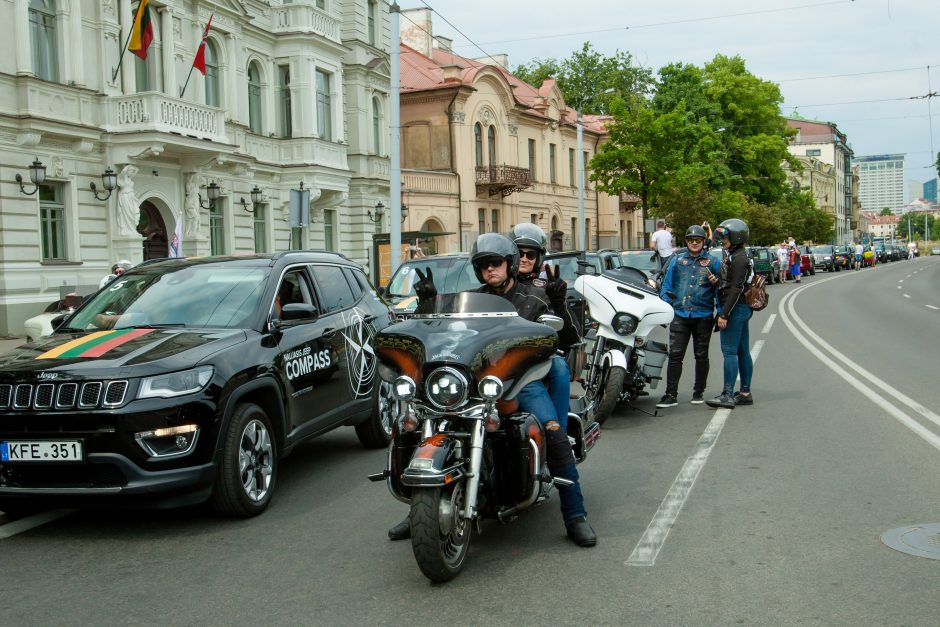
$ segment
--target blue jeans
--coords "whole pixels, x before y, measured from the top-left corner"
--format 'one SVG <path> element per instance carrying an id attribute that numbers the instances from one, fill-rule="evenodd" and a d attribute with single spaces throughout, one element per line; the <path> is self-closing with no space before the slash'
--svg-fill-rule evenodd
<path id="1" fill-rule="evenodd" d="M 556 410 L 542 381 L 535 381 L 524 387 L 517 396 L 521 411 L 533 414 L 545 428 L 547 464 L 552 475 L 573 481 L 575 485 L 558 488 L 560 504 L 564 522 L 568 523 L 577 518 L 587 516 L 579 481 L 579 476 L 566 431 L 562 430 L 556 416 Z"/>
<path id="2" fill-rule="evenodd" d="M 723 373 L 724 377 L 723 392 L 729 395 L 733 394 L 736 378 L 740 374 L 741 384 L 739 389 L 743 392 L 750 392 L 753 364 L 749 349 L 749 321 L 754 312 L 743 302 L 739 302 L 732 310 L 725 329 L 720 331 L 720 342 L 724 363 Z"/>
<path id="3" fill-rule="evenodd" d="M 566 359 L 556 354 L 552 359 L 551 368 L 545 380 L 551 400 L 555 408 L 557 418 L 564 432 L 567 432 L 568 413 L 570 406 L 570 369 Z"/>

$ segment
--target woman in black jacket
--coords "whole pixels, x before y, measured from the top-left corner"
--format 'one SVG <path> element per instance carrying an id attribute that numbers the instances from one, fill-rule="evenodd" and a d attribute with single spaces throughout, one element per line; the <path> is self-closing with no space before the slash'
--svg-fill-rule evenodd
<path id="1" fill-rule="evenodd" d="M 724 362 L 724 378 L 722 394 L 706 402 L 711 407 L 733 408 L 738 405 L 750 405 L 754 403 L 750 390 L 753 365 L 749 347 L 749 321 L 753 313 L 744 298 L 744 292 L 753 277 L 753 263 L 745 248 L 749 233 L 748 225 L 739 219 L 724 220 L 715 231 L 715 237 L 725 251 L 720 271 L 720 282 L 718 291 L 719 309 L 716 326 L 720 331 L 720 341 Z M 740 374 L 740 392 L 734 393 L 735 381 Z"/>

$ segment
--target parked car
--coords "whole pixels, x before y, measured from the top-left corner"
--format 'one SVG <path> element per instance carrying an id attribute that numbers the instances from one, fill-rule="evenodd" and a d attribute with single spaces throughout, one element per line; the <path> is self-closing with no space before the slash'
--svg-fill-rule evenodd
<path id="1" fill-rule="evenodd" d="M 930 255 L 932 256 L 936 255 L 940 255 L 940 247 L 932 247 L 930 251 Z"/>
<path id="2" fill-rule="evenodd" d="M 798 250 L 800 250 L 801 258 L 801 267 L 800 271 L 802 275 L 815 275 L 815 267 L 814 256 L 811 251 L 811 247 L 807 246 L 798 246 Z"/>
<path id="3" fill-rule="evenodd" d="M 839 271 L 843 268 L 841 262 L 836 254 L 834 245 L 819 245 L 812 248 L 812 252 L 814 256 L 814 261 L 815 267 L 831 272 Z"/>
<path id="4" fill-rule="evenodd" d="M 651 250 L 625 250 L 620 253 L 623 266 L 633 268 L 642 272 L 647 278 L 648 283 L 653 287 L 658 289 L 662 281 L 659 264 Z"/>
<path id="5" fill-rule="evenodd" d="M 608 248 L 594 251 L 588 251 L 584 253 L 584 257 L 585 261 L 592 263 L 599 274 L 606 270 L 618 268 L 624 265 L 621 256 L 621 251 L 617 249 Z M 650 251 L 651 256 L 653 251 Z"/>
<path id="6" fill-rule="evenodd" d="M 35 506 L 116 504 L 176 506 L 209 500 L 218 513 L 236 517 L 254 516 L 267 509 L 276 488 L 280 461 L 303 441 L 343 425 L 354 426 L 362 444 L 373 449 L 388 446 L 391 430 L 391 410 L 380 397 L 376 358 L 370 347 L 374 334 L 395 319 L 386 304 L 377 296 L 359 265 L 338 254 L 322 252 L 288 252 L 269 255 L 167 260 L 134 268 L 89 298 L 58 327 L 53 335 L 0 356 L 0 509 L 6 513 Z"/>
<path id="7" fill-rule="evenodd" d="M 888 254 L 886 248 L 884 244 L 876 244 L 872 249 L 877 263 L 886 263 L 888 260 Z"/>
<path id="8" fill-rule="evenodd" d="M 761 274 L 765 275 L 768 283 L 779 283 L 782 281 L 780 264 L 776 253 L 776 249 L 772 250 L 765 247 L 748 247 L 749 254 L 753 261 L 755 274 Z"/>
<path id="9" fill-rule="evenodd" d="M 834 247 L 835 253 L 840 263 L 842 269 L 849 269 L 853 267 L 854 261 L 854 248 L 846 245 L 839 245 Z"/>

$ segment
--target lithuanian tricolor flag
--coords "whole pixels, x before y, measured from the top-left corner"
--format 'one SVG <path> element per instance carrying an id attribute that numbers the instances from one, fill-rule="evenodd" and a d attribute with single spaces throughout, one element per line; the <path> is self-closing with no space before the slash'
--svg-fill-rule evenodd
<path id="1" fill-rule="evenodd" d="M 153 39 L 153 29 L 150 12 L 149 0 L 141 0 L 135 16 L 128 47 L 130 51 L 141 59 L 145 60 L 147 56 L 147 50 Z"/>
<path id="2" fill-rule="evenodd" d="M 153 329 L 138 329 L 128 328 L 119 330 L 99 331 L 71 341 L 38 355 L 35 359 L 96 358 L 101 357 L 111 350 L 154 331 Z"/>

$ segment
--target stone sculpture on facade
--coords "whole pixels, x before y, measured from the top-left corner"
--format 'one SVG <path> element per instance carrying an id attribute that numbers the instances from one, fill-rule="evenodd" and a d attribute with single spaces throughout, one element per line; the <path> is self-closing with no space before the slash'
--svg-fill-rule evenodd
<path id="1" fill-rule="evenodd" d="M 127 237 L 139 236 L 137 229 L 140 218 L 140 210 L 139 201 L 134 192 L 134 185 L 133 178 L 138 172 L 138 168 L 132 165 L 126 165 L 117 177 L 117 184 L 119 190 L 117 204 L 117 224 L 119 234 Z"/>
<path id="2" fill-rule="evenodd" d="M 184 233 L 186 238 L 198 238 L 202 237 L 200 216 L 199 193 L 199 176 L 196 174 L 190 174 L 186 180 L 185 208 Z"/>

